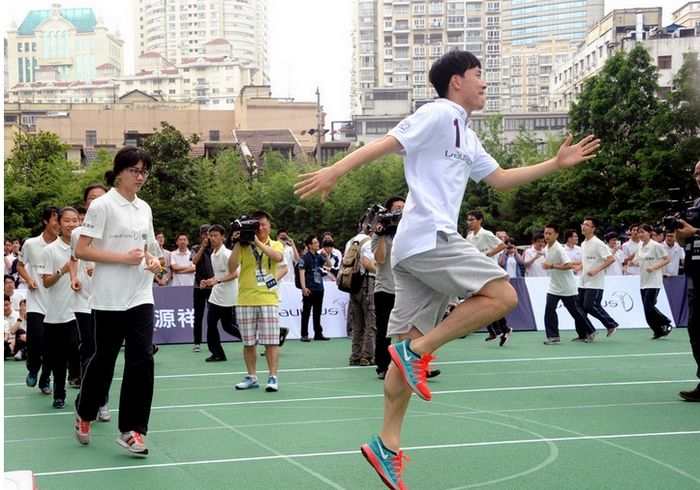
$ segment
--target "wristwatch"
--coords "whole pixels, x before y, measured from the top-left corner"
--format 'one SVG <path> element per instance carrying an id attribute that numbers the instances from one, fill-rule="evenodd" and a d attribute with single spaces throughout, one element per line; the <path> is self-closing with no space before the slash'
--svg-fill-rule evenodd
<path id="1" fill-rule="evenodd" d="M 63 273 L 59 268 L 56 273 L 58 274 L 59 278 L 63 275 Z"/>
<path id="2" fill-rule="evenodd" d="M 221 280 L 220 279 L 216 279 L 216 283 L 219 284 L 221 284 Z"/>

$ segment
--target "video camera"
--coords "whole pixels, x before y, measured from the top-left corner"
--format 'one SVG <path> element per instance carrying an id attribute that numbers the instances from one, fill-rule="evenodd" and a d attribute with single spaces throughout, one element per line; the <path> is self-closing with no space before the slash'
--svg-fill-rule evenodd
<path id="1" fill-rule="evenodd" d="M 383 235 L 394 236 L 396 232 L 399 223 L 402 217 L 402 211 L 388 211 L 385 207 L 380 204 L 376 204 L 369 208 L 367 213 L 366 222 L 369 228 L 374 229 L 377 224 L 381 224 L 383 228 L 382 232 L 377 232 L 378 235 Z"/>
<path id="2" fill-rule="evenodd" d="M 255 235 L 259 228 L 260 224 L 260 220 L 250 219 L 246 214 L 230 223 L 230 229 L 229 236 L 227 240 L 227 244 L 230 248 L 236 240 L 242 245 L 248 245 L 254 243 L 255 239 Z M 241 231 L 239 236 L 235 241 L 232 236 L 234 232 Z"/>
<path id="3" fill-rule="evenodd" d="M 661 208 L 669 214 L 663 217 L 662 222 L 666 231 L 674 231 L 682 226 L 678 220 L 682 219 L 695 228 L 700 228 L 700 208 L 692 206 L 693 201 L 688 199 L 684 199 L 683 191 L 679 188 L 670 188 L 668 191 L 670 198 L 669 200 L 651 202 L 651 207 Z"/>

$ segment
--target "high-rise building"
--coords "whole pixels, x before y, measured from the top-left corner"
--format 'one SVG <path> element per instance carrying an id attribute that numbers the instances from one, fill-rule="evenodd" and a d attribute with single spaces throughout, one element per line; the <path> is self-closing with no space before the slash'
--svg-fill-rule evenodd
<path id="1" fill-rule="evenodd" d="M 547 93 L 542 90 L 558 54 L 563 51 L 568 54 L 574 51 L 573 46 L 584 40 L 587 27 L 603 16 L 603 0 L 369 0 L 355 0 L 353 86 L 353 113 L 377 116 L 375 100 L 378 95 L 384 97 L 388 94 L 407 94 L 411 110 L 436 96 L 427 76 L 432 62 L 448 50 L 461 49 L 472 52 L 481 59 L 483 76 L 488 84 L 484 112 L 533 112 L 545 110 L 548 106 Z M 523 68 L 503 65 L 511 63 L 517 64 L 520 59 L 524 59 Z M 388 92 L 374 89 L 397 89 Z"/>
<path id="2" fill-rule="evenodd" d="M 62 82 L 78 80 L 94 80 L 97 76 L 97 67 L 109 63 L 119 72 L 123 71 L 123 42 L 118 33 L 110 33 L 101 21 L 96 18 L 91 8 L 62 9 L 59 4 L 53 4 L 51 10 L 31 10 L 17 28 L 14 24 L 7 30 L 8 54 L 8 84 L 5 91 L 17 84 L 35 82 L 48 74 L 52 78 Z"/>
<path id="3" fill-rule="evenodd" d="M 604 0 L 503 0 L 501 4 L 503 13 L 502 18 L 502 39 L 504 43 L 510 43 L 514 45 L 530 45 L 541 42 L 550 41 L 575 41 L 582 42 L 585 38 L 588 27 L 592 25 L 604 16 Z"/>
<path id="4" fill-rule="evenodd" d="M 207 43 L 219 39 L 225 39 L 232 47 L 231 60 L 250 67 L 254 73 L 254 81 L 258 84 L 269 84 L 269 58 L 267 16 L 267 0 L 133 0 L 135 28 L 134 38 L 135 60 L 145 53 L 156 53 L 174 64 L 178 65 L 185 61 L 205 54 Z"/>

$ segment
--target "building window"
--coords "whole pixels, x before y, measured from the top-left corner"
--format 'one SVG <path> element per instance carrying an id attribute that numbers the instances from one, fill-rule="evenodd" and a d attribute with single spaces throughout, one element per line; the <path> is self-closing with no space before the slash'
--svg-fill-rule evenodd
<path id="1" fill-rule="evenodd" d="M 220 139 L 220 131 L 218 130 L 210 130 L 209 133 L 209 141 L 219 141 Z"/>
<path id="2" fill-rule="evenodd" d="M 94 130 L 86 130 L 85 135 L 86 147 L 94 147 L 96 144 L 96 131 Z"/>
<path id="3" fill-rule="evenodd" d="M 668 55 L 663 55 L 665 56 L 660 56 L 659 55 L 657 64 L 659 69 L 671 69 L 672 65 L 672 56 Z"/>

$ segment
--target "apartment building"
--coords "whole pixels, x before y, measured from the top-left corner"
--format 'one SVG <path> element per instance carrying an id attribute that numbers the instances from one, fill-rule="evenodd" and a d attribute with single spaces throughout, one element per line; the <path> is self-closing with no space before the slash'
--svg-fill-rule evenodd
<path id="1" fill-rule="evenodd" d="M 254 77 L 254 83 L 264 85 L 269 84 L 269 48 L 266 0 L 133 0 L 133 9 L 135 25 L 134 42 L 134 54 L 136 58 L 145 53 L 154 52 L 176 65 L 205 54 L 207 43 L 217 39 L 225 39 L 232 48 L 231 58 L 243 65 L 249 64 Z"/>

